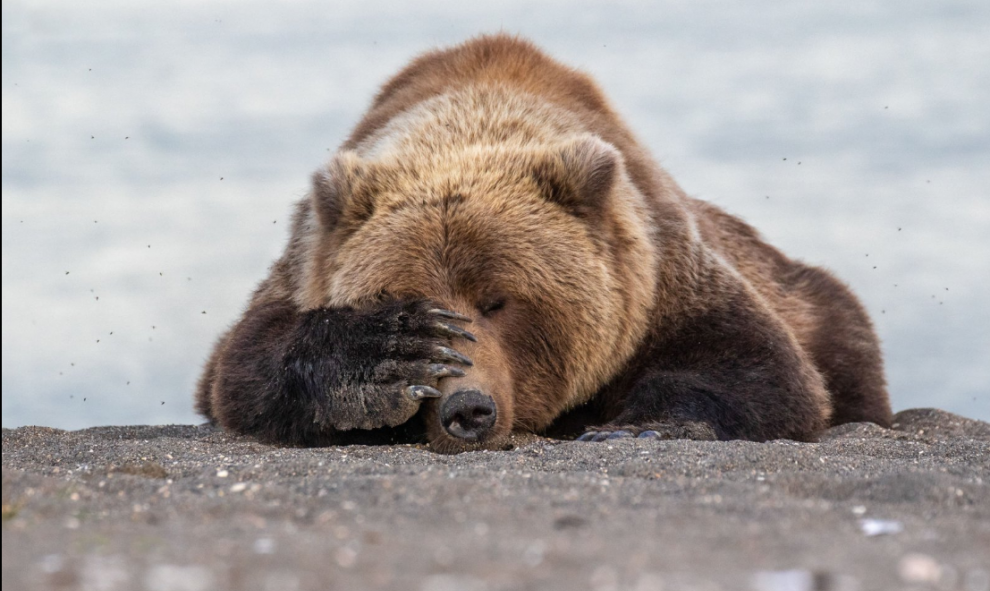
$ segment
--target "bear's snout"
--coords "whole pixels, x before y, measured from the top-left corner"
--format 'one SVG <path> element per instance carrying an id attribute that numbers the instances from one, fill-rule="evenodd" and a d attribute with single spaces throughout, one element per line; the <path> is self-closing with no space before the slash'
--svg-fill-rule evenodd
<path id="1" fill-rule="evenodd" d="M 492 397 L 484 394 L 477 389 L 456 391 L 442 402 L 440 410 L 440 418 L 441 424 L 448 434 L 459 439 L 474 442 L 484 439 L 496 422 L 496 406 Z"/>

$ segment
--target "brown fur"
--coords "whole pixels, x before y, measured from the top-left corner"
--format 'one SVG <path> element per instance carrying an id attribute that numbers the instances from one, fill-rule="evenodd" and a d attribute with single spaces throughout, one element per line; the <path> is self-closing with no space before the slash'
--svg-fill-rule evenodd
<path id="1" fill-rule="evenodd" d="M 695 414 L 725 426 L 723 437 L 812 439 L 830 423 L 866 420 L 888 425 L 890 416 L 878 343 L 869 320 L 850 290 L 825 271 L 791 260 L 763 241 L 752 227 L 712 206 L 686 196 L 634 138 L 589 77 L 553 61 L 527 42 L 505 36 L 488 36 L 418 58 L 384 86 L 367 114 L 325 170 L 315 175 L 312 196 L 299 204 L 289 246 L 254 296 L 242 324 L 256 311 L 277 301 L 301 311 L 338 307 L 371 308 L 381 301 L 426 299 L 476 319 L 469 327 L 479 342 L 457 347 L 476 361 L 466 377 L 439 381 L 444 393 L 470 385 L 495 398 L 499 420 L 485 446 L 497 446 L 511 430 L 573 434 L 575 429 L 606 423 L 647 427 L 666 417 L 682 421 Z M 218 344 L 200 383 L 197 410 L 234 429 L 243 404 L 216 386 L 230 368 L 237 327 Z M 471 447 L 448 436 L 434 419 L 436 403 L 428 402 L 421 412 L 429 439 L 441 450 Z M 697 391 L 719 399 L 702 410 L 684 393 Z M 505 308 L 488 316 L 479 313 L 489 301 L 505 299 Z"/>

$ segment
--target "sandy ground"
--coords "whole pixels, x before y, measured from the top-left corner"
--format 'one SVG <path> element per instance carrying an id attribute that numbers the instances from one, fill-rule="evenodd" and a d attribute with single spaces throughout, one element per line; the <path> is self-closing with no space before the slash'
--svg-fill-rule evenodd
<path id="1" fill-rule="evenodd" d="M 426 591 L 746 589 L 764 590 L 943 589 L 990 591 L 990 424 L 921 408 L 900 413 L 893 431 L 862 423 L 835 428 L 817 444 L 627 440 L 597 443 L 531 440 L 510 451 L 441 456 L 419 446 L 288 449 L 265 446 L 200 426 L 106 427 L 71 432 L 39 427 L 3 430 L 3 476 L 2 583 L 4 591 L 23 589 L 146 590 L 152 591 L 409 589 Z"/>

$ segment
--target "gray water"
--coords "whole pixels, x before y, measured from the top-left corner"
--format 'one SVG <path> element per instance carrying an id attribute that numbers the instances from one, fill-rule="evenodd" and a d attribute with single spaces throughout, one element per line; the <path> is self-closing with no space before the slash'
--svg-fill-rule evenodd
<path id="1" fill-rule="evenodd" d="M 829 267 L 851 284 L 868 306 L 883 340 L 894 407 L 932 406 L 990 420 L 990 318 L 985 293 L 990 283 L 990 2 L 863 1 L 710 3 L 706 2 L 431 2 L 155 3 L 4 0 L 2 12 L 2 426 L 37 424 L 73 428 L 103 424 L 192 422 L 191 394 L 201 364 L 219 332 L 238 317 L 249 292 L 284 245 L 290 206 L 307 191 L 308 179 L 359 118 L 379 84 L 418 52 L 489 30 L 525 34 L 556 56 L 594 75 L 636 132 L 687 191 L 742 216 L 789 254 Z"/>

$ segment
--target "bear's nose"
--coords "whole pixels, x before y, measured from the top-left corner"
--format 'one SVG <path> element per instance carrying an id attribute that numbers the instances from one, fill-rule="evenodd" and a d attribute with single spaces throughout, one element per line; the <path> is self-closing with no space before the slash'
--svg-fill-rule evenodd
<path id="1" fill-rule="evenodd" d="M 448 433 L 457 438 L 469 441 L 477 441 L 483 439 L 496 421 L 496 407 L 493 399 L 477 390 L 465 390 L 454 392 L 441 404 L 440 415 L 441 424 Z"/>

